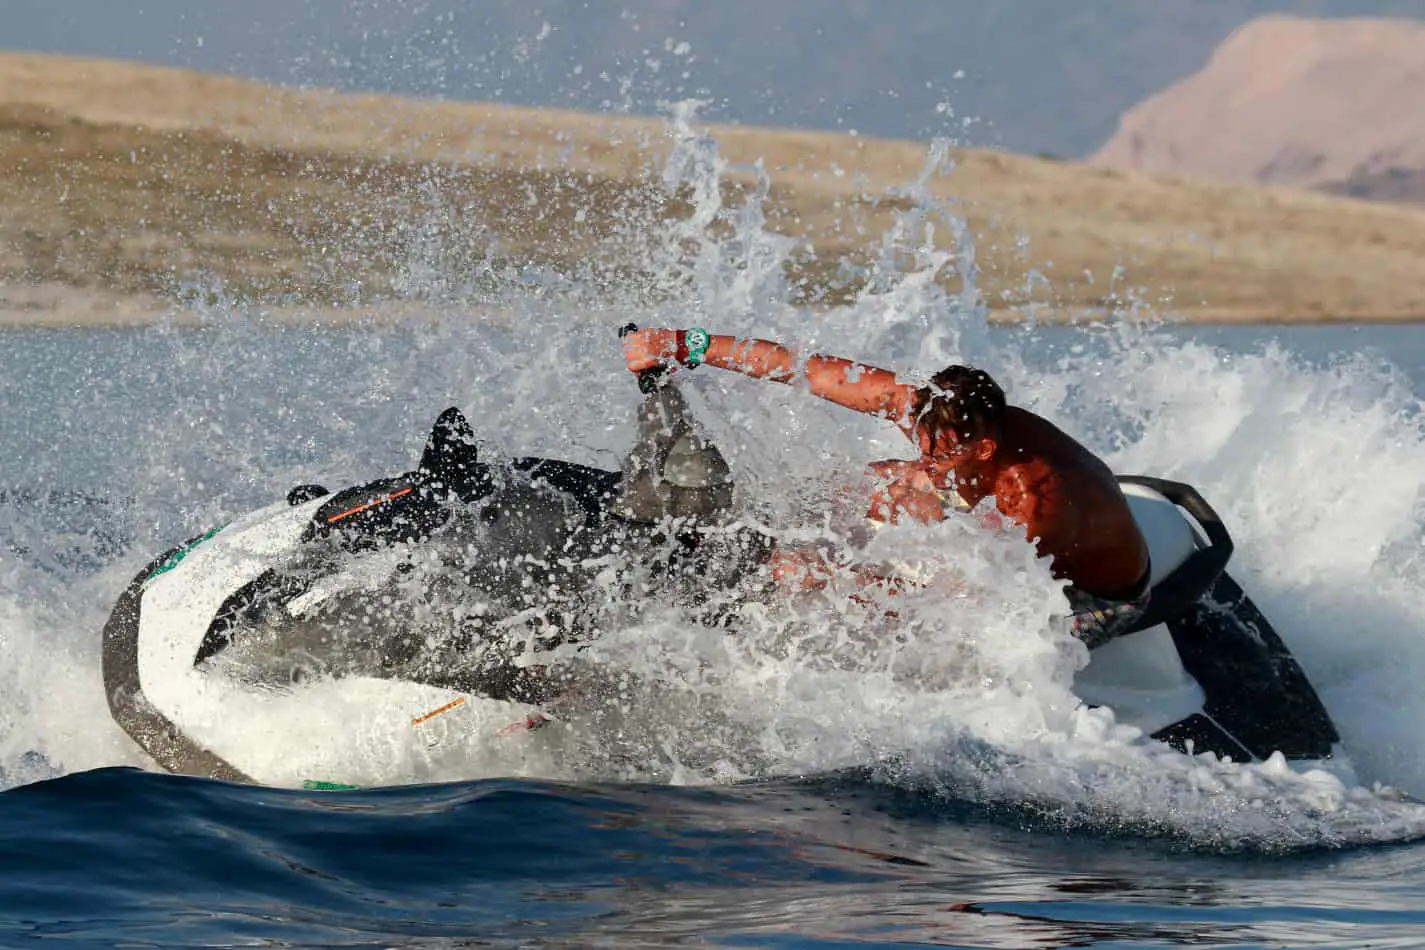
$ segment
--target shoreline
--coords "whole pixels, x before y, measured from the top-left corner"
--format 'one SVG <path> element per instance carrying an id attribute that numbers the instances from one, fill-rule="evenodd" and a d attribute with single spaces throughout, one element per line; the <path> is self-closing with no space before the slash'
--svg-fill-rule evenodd
<path id="1" fill-rule="evenodd" d="M 200 310 L 153 295 L 117 293 L 51 284 L 27 287 L 0 286 L 0 331 L 32 329 L 138 329 L 164 324 L 185 327 L 198 327 L 220 321 L 221 306 Z M 1040 306 L 1033 308 L 1033 321 L 1038 327 L 1065 328 L 1128 323 L 1144 325 L 1297 327 L 1410 325 L 1425 323 L 1425 311 L 1394 314 L 1363 313 L 1323 316 L 1294 317 L 1276 308 L 1203 308 L 1198 312 L 1166 311 L 1107 316 L 1103 311 Z M 392 299 L 361 306 L 240 304 L 246 320 L 285 325 L 376 325 L 425 320 L 480 320 L 495 317 L 497 312 L 483 305 Z M 987 323 L 1004 326 L 1022 325 L 1032 321 L 1028 309 L 999 307 L 988 310 Z"/>
<path id="2" fill-rule="evenodd" d="M 779 242 L 790 302 L 810 309 L 853 300 L 881 266 L 923 267 L 930 253 L 953 263 L 969 252 L 975 289 L 997 323 L 1073 324 L 1117 309 L 1152 323 L 1298 325 L 1425 322 L 1425 210 L 1281 188 L 1182 181 L 1007 153 L 821 132 L 671 123 L 659 119 L 273 87 L 245 80 L 106 60 L 0 52 L 0 325 L 137 325 L 184 317 L 171 302 L 227 294 L 281 320 L 358 320 L 365 311 L 433 309 L 410 292 L 413 286 L 453 300 L 498 293 L 529 267 L 623 296 L 647 292 L 651 300 L 753 212 L 759 232 Z M 717 174 L 679 158 L 669 181 L 665 164 L 678 149 L 717 153 Z M 939 267 L 934 278 L 953 294 L 965 278 L 954 264 Z"/>

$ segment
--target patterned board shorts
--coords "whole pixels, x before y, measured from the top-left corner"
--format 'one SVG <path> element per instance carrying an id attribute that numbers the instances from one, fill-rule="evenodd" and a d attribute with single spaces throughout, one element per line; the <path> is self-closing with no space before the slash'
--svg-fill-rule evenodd
<path id="1" fill-rule="evenodd" d="M 1144 613 L 1151 599 L 1151 587 L 1137 598 L 1127 601 L 1111 601 L 1070 586 L 1065 591 L 1071 606 L 1070 630 L 1074 636 L 1084 642 L 1089 649 L 1093 649 L 1127 632 Z"/>

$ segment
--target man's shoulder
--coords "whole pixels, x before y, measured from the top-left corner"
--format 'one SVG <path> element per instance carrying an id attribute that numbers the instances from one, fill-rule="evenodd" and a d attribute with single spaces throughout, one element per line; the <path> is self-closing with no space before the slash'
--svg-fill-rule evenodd
<path id="1" fill-rule="evenodd" d="M 1047 419 L 1028 410 L 1018 409 L 1015 418 L 1006 420 L 1004 447 L 1009 450 L 1012 459 L 1022 457 L 1025 465 L 1037 460 L 1041 460 L 1056 470 L 1073 471 L 1095 471 L 1104 465 L 1099 456 L 1077 439 Z"/>
<path id="2" fill-rule="evenodd" d="M 1006 408 L 1002 425 L 1009 432 L 1015 433 L 1025 441 L 1044 442 L 1054 444 L 1065 443 L 1079 445 L 1078 441 L 1049 419 L 1024 407 L 1012 406 Z"/>

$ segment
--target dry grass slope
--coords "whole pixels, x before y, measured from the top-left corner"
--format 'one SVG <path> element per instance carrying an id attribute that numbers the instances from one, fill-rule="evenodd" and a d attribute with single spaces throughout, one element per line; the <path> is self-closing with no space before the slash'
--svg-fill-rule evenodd
<path id="1" fill-rule="evenodd" d="M 665 195 L 656 178 L 672 144 L 665 124 L 655 120 L 275 88 L 236 79 L 104 61 L 0 54 L 0 308 L 32 306 L 36 320 L 72 292 L 115 301 L 171 297 L 195 280 L 264 303 L 348 307 L 406 295 L 415 246 L 437 247 L 420 262 L 468 294 L 512 264 L 547 263 L 627 291 L 644 286 L 641 264 L 670 249 L 656 221 L 688 217 L 689 195 Z M 1013 318 L 1035 303 L 1040 319 L 1068 318 L 1136 295 L 1159 309 L 1201 320 L 1417 319 L 1425 316 L 1425 213 L 1314 193 L 1181 183 L 997 153 L 956 152 L 954 171 L 928 179 L 929 189 L 965 219 L 975 240 L 981 293 L 998 314 Z M 917 180 L 928 158 L 924 144 L 765 129 L 710 127 L 721 154 L 737 166 L 759 163 L 772 177 L 765 208 L 770 228 L 797 237 L 804 250 L 790 268 L 804 300 L 834 302 L 857 288 L 843 263 L 863 261 L 912 202 L 897 190 Z M 742 201 L 755 179 L 745 169 L 724 177 L 724 202 Z M 935 242 L 950 247 L 954 231 L 941 223 Z"/>

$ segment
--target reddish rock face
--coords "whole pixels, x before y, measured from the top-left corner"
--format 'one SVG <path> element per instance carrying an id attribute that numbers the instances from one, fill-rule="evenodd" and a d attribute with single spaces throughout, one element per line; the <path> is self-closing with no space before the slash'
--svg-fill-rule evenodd
<path id="1" fill-rule="evenodd" d="M 1391 200 L 1425 200 L 1425 22 L 1383 19 L 1314 20 L 1267 16 L 1247 24 L 1228 36 L 1201 71 L 1143 101 L 1121 117 L 1117 133 L 1087 160 L 1092 164 L 1180 177 L 1304 186 Z"/>

